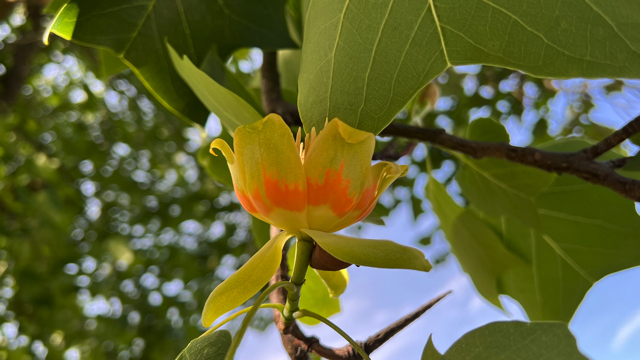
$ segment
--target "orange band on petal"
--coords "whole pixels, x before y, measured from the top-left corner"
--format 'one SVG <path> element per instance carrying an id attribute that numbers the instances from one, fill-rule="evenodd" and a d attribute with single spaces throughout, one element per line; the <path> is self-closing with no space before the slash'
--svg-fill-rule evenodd
<path id="1" fill-rule="evenodd" d="M 349 213 L 353 207 L 356 201 L 354 197 L 349 196 L 349 188 L 351 181 L 343 177 L 344 161 L 338 171 L 331 169 L 326 169 L 324 180 L 321 185 L 317 179 L 307 178 L 308 202 L 310 206 L 317 206 L 328 205 L 332 212 L 339 217 L 341 217 Z"/>
<path id="2" fill-rule="evenodd" d="M 306 208 L 306 189 L 303 189 L 303 186 L 295 183 L 291 184 L 287 184 L 285 180 L 280 180 L 275 176 L 270 176 L 267 172 L 265 168 L 263 168 L 263 177 L 265 194 L 267 198 L 272 205 L 274 207 L 295 212 L 303 212 Z"/>

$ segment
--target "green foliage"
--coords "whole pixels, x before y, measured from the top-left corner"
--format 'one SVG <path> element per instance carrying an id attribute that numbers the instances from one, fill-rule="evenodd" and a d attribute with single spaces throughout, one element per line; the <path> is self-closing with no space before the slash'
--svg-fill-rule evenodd
<path id="1" fill-rule="evenodd" d="M 432 204 L 433 210 L 438 216 L 441 222 L 441 227 L 447 236 L 453 252 L 465 271 L 470 275 L 479 293 L 496 306 L 501 306 L 499 299 L 500 291 L 498 279 L 507 269 L 524 265 L 523 260 L 507 249 L 496 234 L 487 226 L 469 209 L 462 209 L 448 195 L 444 186 L 431 177 L 427 186 L 427 193 Z"/>
<path id="2" fill-rule="evenodd" d="M 231 345 L 232 338 L 230 332 L 225 330 L 221 330 L 206 334 L 193 340 L 189 344 L 179 355 L 175 360 L 224 360 L 225 357 Z"/>
<path id="3" fill-rule="evenodd" d="M 494 159 L 473 160 L 463 155 L 458 155 L 461 165 L 457 173 L 456 178 L 466 198 L 481 211 L 490 216 L 496 216 L 509 215 L 532 227 L 539 227 L 539 222 L 533 198 L 536 194 L 550 185 L 554 178 L 553 174 L 548 173 L 532 168 Z M 487 141 L 509 142 L 509 137 L 503 126 L 489 119 L 480 119 L 470 123 L 468 138 L 473 140 Z"/>
<path id="4" fill-rule="evenodd" d="M 132 3 L 127 0 L 97 1 L 88 0 L 70 0 L 57 16 L 51 27 L 52 32 L 80 44 L 110 50 L 132 69 L 147 88 L 166 107 L 181 118 L 203 125 L 209 112 L 180 78 L 174 69 L 165 45 L 165 41 L 173 45 L 178 53 L 187 55 L 193 63 L 203 67 L 208 56 L 216 56 L 225 60 L 236 48 L 256 46 L 269 49 L 295 46 L 289 37 L 284 19 L 284 0 L 269 3 L 253 0 L 247 0 L 230 2 L 157 0 Z"/>
<path id="5" fill-rule="evenodd" d="M 589 184 L 569 176 L 559 176 L 498 160 L 477 160 L 463 159 L 463 164 L 456 177 L 464 195 L 470 200 L 470 207 L 463 210 L 455 204 L 441 184 L 430 179 L 427 191 L 434 210 L 441 220 L 441 226 L 462 266 L 471 276 L 479 292 L 494 304 L 498 304 L 497 295 L 501 293 L 509 295 L 520 302 L 531 319 L 569 321 L 588 290 L 596 281 L 613 272 L 640 265 L 640 249 L 636 245 L 640 222 L 631 202 L 604 188 Z M 587 142 L 573 139 L 546 146 L 549 151 L 575 151 L 588 146 Z M 466 219 L 456 224 L 452 219 L 460 218 L 462 214 L 480 210 L 483 222 L 475 215 L 468 215 Z M 516 255 L 528 265 L 523 266 L 507 260 Z M 523 193 L 520 203 L 513 200 L 518 193 Z M 485 267 L 476 265 L 486 258 Z M 463 231 L 472 226 L 474 231 Z"/>
<path id="6" fill-rule="evenodd" d="M 578 349 L 574 338 L 566 324 L 555 322 L 539 322 L 527 323 L 512 321 L 514 322 L 495 322 L 476 329 L 464 335 L 449 348 L 445 354 L 441 355 L 436 349 L 430 336 L 422 356 L 422 360 L 491 360 L 495 359 L 510 360 L 536 360 L 546 358 L 551 359 L 574 360 L 587 360 Z"/>
<path id="7" fill-rule="evenodd" d="M 209 110 L 218 116 L 222 125 L 228 132 L 232 134 L 238 126 L 251 124 L 263 118 L 254 108 L 233 92 L 227 89 L 209 77 L 204 72 L 199 69 L 185 56 L 181 58 L 171 46 L 167 45 L 169 50 L 170 58 L 179 74 Z"/>
<path id="8" fill-rule="evenodd" d="M 372 2 L 367 0 L 332 0 L 320 2 L 311 2 L 305 32 L 301 70 L 299 108 L 306 129 L 322 128 L 326 118 L 338 118 L 357 129 L 378 133 L 387 126 L 417 92 L 451 65 L 486 64 L 520 70 L 536 76 L 561 78 L 578 77 L 640 77 L 640 38 L 637 31 L 638 17 L 630 14 L 640 13 L 640 3 L 624 2 L 625 11 L 604 0 L 587 2 L 580 0 L 564 1 L 560 5 L 532 0 L 521 1 L 441 0 L 420 1 L 408 0 Z"/>

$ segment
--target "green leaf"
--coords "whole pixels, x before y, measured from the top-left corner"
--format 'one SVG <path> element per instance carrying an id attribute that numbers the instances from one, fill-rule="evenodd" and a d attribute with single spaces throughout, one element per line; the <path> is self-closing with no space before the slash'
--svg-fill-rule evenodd
<path id="1" fill-rule="evenodd" d="M 204 335 L 193 340 L 186 347 L 178 356 L 175 360 L 224 360 L 225 356 L 230 348 L 232 339 L 230 332 L 226 330 L 219 330 L 212 333 Z"/>
<path id="2" fill-rule="evenodd" d="M 427 187 L 427 195 L 432 204 L 433 210 L 440 220 L 442 229 L 464 271 L 470 275 L 479 293 L 496 306 L 501 307 L 498 296 L 500 295 L 499 278 L 504 271 L 510 268 L 526 265 L 521 259 L 506 248 L 499 237 L 471 211 L 467 209 L 460 208 L 447 193 L 445 187 L 434 179 L 430 177 Z"/>
<path id="3" fill-rule="evenodd" d="M 109 49 L 131 68 L 148 90 L 167 108 L 181 118 L 204 124 L 209 113 L 171 65 L 165 42 L 171 43 L 180 54 L 186 54 L 197 66 L 201 66 L 211 51 L 224 60 L 236 49 L 243 47 L 259 47 L 268 49 L 296 47 L 288 35 L 284 14 L 285 0 L 278 0 L 267 2 L 256 0 L 220 1 L 194 0 L 143 0 L 139 1 L 121 0 L 100 1 L 90 0 L 71 0 L 61 10 L 54 20 L 49 31 L 45 32 L 45 40 L 53 32 L 64 38 L 87 46 Z"/>
<path id="4" fill-rule="evenodd" d="M 45 7 L 42 11 L 45 14 L 57 14 L 60 10 L 69 0 L 51 0 Z"/>
<path id="5" fill-rule="evenodd" d="M 344 293 L 348 285 L 349 277 L 347 269 L 343 269 L 338 271 L 326 271 L 314 269 L 322 281 L 325 285 L 328 291 L 331 298 L 337 298 Z"/>
<path id="6" fill-rule="evenodd" d="M 461 161 L 461 166 L 455 177 L 462 190 L 462 194 L 468 199 L 473 206 L 490 216 L 510 215 L 532 227 L 539 227 L 539 221 L 534 202 L 535 195 L 551 184 L 556 175 L 533 168 L 498 159 L 488 159 L 474 160 L 462 155 L 456 155 Z M 502 125 L 490 119 L 480 119 L 471 123 L 468 132 L 468 136 L 471 140 L 508 142 L 509 137 Z"/>
<path id="7" fill-rule="evenodd" d="M 228 278 L 215 288 L 206 301 L 203 312 L 202 324 L 207 327 L 211 325 L 218 317 L 235 308 L 241 305 L 259 291 L 269 280 L 277 269 L 282 258 L 282 250 L 285 243 L 292 235 L 286 232 L 281 232 L 270 240 L 239 269 Z"/>
<path id="8" fill-rule="evenodd" d="M 384 226 L 385 224 L 384 220 L 377 214 L 373 212 L 366 217 L 362 220 L 362 222 L 377 225 Z"/>
<path id="9" fill-rule="evenodd" d="M 119 73 L 129 68 L 123 62 L 109 50 L 103 49 L 98 49 L 98 54 L 100 66 L 99 67 L 99 72 L 98 76 L 101 78 L 106 78 Z"/>
<path id="10" fill-rule="evenodd" d="M 578 350 L 575 338 L 569 330 L 567 324 L 559 322 L 535 322 L 529 323 L 512 321 L 510 322 L 494 322 L 471 331 L 465 334 L 448 349 L 444 355 L 440 355 L 436 349 L 430 336 L 422 356 L 421 360 L 492 360 L 496 359 L 507 360 L 536 360 L 541 359 L 584 360 L 588 359 Z"/>
<path id="11" fill-rule="evenodd" d="M 539 77 L 567 78 L 572 77 L 640 77 L 640 35 L 637 30 L 640 25 L 640 2 L 628 2 L 613 7 L 607 0 L 570 0 L 559 3 L 547 3 L 536 0 L 391 0 L 374 2 L 367 0 L 328 0 L 311 2 L 305 30 L 300 79 L 299 110 L 306 129 L 321 128 L 327 118 L 337 118 L 358 129 L 379 133 L 419 91 L 448 67 L 454 65 L 484 64 L 520 70 Z"/>
<path id="12" fill-rule="evenodd" d="M 251 224 L 251 229 L 255 244 L 260 248 L 264 246 L 270 239 L 270 235 L 271 225 L 251 215 L 252 226 Z"/>
<path id="13" fill-rule="evenodd" d="M 422 271 L 429 271 L 432 267 L 421 251 L 414 248 L 398 244 L 392 241 L 386 240 L 376 240 L 362 239 L 341 235 L 306 229 L 300 230 L 310 236 L 316 243 L 333 256 L 342 261 L 357 265 L 380 268 L 406 269 Z"/>
<path id="14" fill-rule="evenodd" d="M 623 176 L 634 179 L 640 180 L 640 154 L 638 154 L 629 159 L 627 163 L 624 167 L 620 168 L 617 172 Z"/>
<path id="15" fill-rule="evenodd" d="M 180 75 L 188 84 L 205 106 L 212 112 L 217 115 L 225 129 L 232 134 L 238 126 L 250 124 L 263 118 L 255 109 L 240 97 L 216 82 L 199 69 L 185 56 L 181 58 L 171 46 L 167 44 L 171 59 L 176 69 Z"/>
<path id="16" fill-rule="evenodd" d="M 309 267 L 307 271 L 305 281 L 302 287 L 299 308 L 310 310 L 327 318 L 341 311 L 339 299 L 331 297 L 329 291 L 316 271 Z M 295 245 L 289 249 L 288 262 L 289 268 L 293 270 L 293 265 L 295 258 Z M 299 320 L 307 325 L 318 325 L 320 321 L 311 317 L 305 317 Z"/>
<path id="17" fill-rule="evenodd" d="M 640 265 L 640 248 L 638 242 L 640 231 L 640 219 L 634 208 L 634 203 L 623 198 L 608 189 L 593 185 L 568 176 L 559 176 L 550 187 L 539 194 L 536 200 L 543 231 L 537 233 L 527 228 L 513 234 L 506 233 L 505 239 L 514 249 L 517 245 L 521 249 L 520 253 L 528 252 L 527 257 L 531 265 L 530 274 L 511 274 L 511 285 L 505 280 L 506 293 L 522 303 L 532 319 L 545 319 L 570 320 L 589 288 L 598 280 L 609 274 L 635 266 Z M 514 290 L 523 287 L 522 282 L 535 278 L 535 283 L 529 283 L 534 289 L 519 291 Z"/>

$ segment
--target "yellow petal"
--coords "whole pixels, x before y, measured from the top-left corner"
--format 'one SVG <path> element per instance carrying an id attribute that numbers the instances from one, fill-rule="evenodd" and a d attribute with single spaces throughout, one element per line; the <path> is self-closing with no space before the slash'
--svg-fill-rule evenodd
<path id="1" fill-rule="evenodd" d="M 239 269 L 228 278 L 215 288 L 206 301 L 203 312 L 202 323 L 205 327 L 209 327 L 217 318 L 231 310 L 241 305 L 255 294 L 266 284 L 276 271 L 282 258 L 282 250 L 285 243 L 292 235 L 284 231 L 279 233 L 270 240 Z"/>
<path id="2" fill-rule="evenodd" d="M 307 192 L 305 175 L 296 145 L 290 129 L 278 115 L 272 114 L 253 124 L 239 127 L 234 134 L 234 144 L 235 150 L 234 163 L 229 163 L 234 179 L 236 190 L 236 195 L 245 209 L 257 217 L 281 229 L 295 231 L 307 226 L 306 215 Z"/>
<path id="3" fill-rule="evenodd" d="M 432 267 L 421 251 L 414 248 L 398 244 L 392 241 L 386 240 L 376 240 L 362 239 L 341 235 L 306 229 L 301 230 L 308 235 L 319 245 L 337 259 L 357 265 L 380 268 L 407 269 L 422 271 L 429 271 Z"/>
<path id="4" fill-rule="evenodd" d="M 363 196 L 373 197 L 376 189 L 371 172 L 371 159 L 375 144 L 375 138 L 373 134 L 352 128 L 339 120 L 335 119 L 328 123 L 311 143 L 305 156 L 304 168 L 307 179 L 308 197 L 308 219 L 309 227 L 314 229 L 331 232 L 338 230 L 335 226 L 357 208 Z"/>
<path id="5" fill-rule="evenodd" d="M 373 210 L 378 199 L 391 184 L 399 177 L 405 176 L 408 170 L 408 165 L 399 165 L 390 162 L 382 161 L 369 168 L 370 176 L 373 184 L 364 192 L 360 198 L 358 203 L 349 214 L 342 219 L 331 228 L 328 232 L 334 232 L 340 230 L 366 218 Z"/>

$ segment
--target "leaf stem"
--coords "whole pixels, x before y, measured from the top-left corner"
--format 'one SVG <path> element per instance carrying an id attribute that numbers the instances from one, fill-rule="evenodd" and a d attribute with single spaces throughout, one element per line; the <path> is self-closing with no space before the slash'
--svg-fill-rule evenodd
<path id="1" fill-rule="evenodd" d="M 295 285 L 295 289 L 287 293 L 287 300 L 284 307 L 283 316 L 285 328 L 295 321 L 293 314 L 299 310 L 299 302 L 302 284 L 303 285 L 314 245 L 312 240 L 304 235 L 297 237 L 295 259 L 291 278 L 290 282 Z"/>
<path id="2" fill-rule="evenodd" d="M 265 300 L 272 292 L 281 287 L 286 287 L 289 293 L 293 292 L 294 289 L 290 282 L 286 281 L 280 281 L 268 287 L 258 298 L 251 308 L 248 310 L 247 315 L 243 320 L 240 327 L 234 336 L 230 347 L 224 360 L 233 360 L 236 351 L 247 329 L 252 318 Z"/>
<path id="3" fill-rule="evenodd" d="M 296 319 L 304 317 L 310 317 L 318 320 L 322 322 L 331 328 L 339 334 L 346 340 L 347 340 L 352 347 L 357 351 L 364 360 L 370 360 L 368 355 L 352 338 L 336 325 L 329 320 L 318 314 L 311 311 L 304 309 L 302 309 L 293 314 Z"/>

